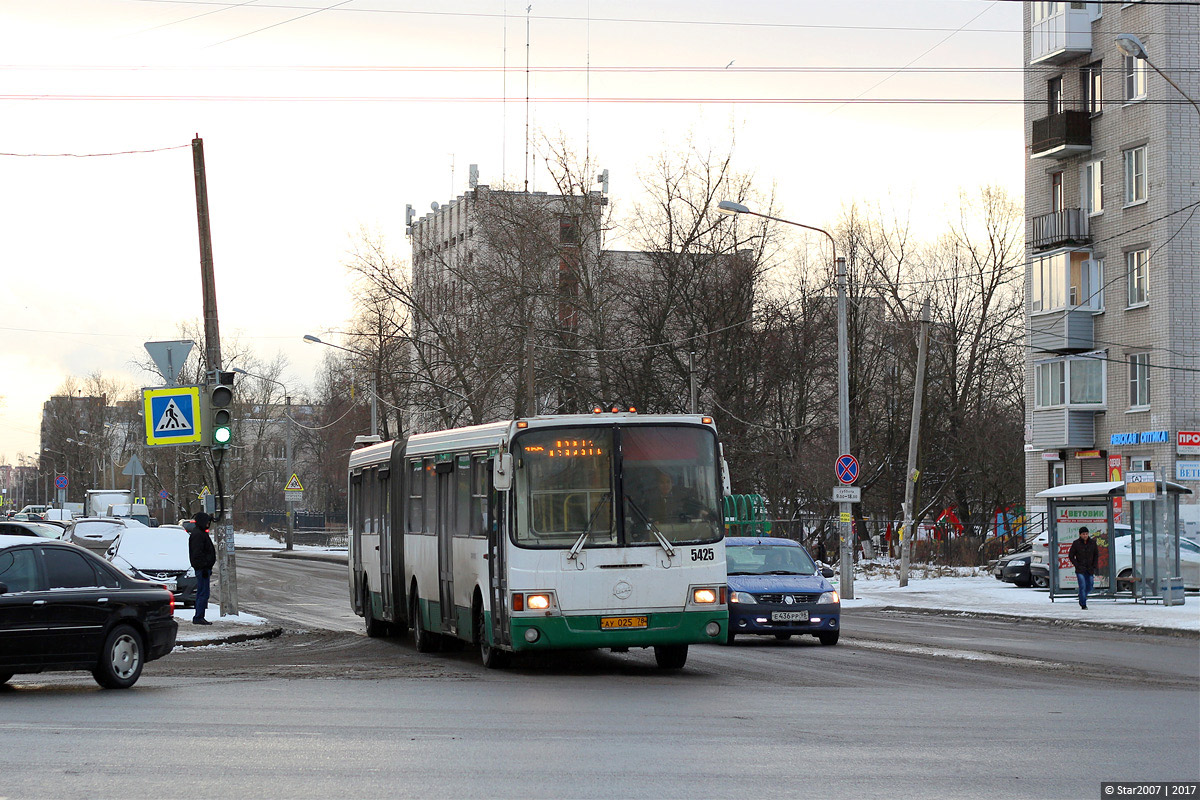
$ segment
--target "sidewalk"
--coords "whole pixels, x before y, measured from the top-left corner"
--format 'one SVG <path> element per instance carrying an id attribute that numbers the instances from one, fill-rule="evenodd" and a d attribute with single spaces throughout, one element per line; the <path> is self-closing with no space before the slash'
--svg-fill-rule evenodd
<path id="1" fill-rule="evenodd" d="M 282 628 L 273 624 L 265 618 L 244 612 L 237 615 L 221 617 L 218 603 L 211 603 L 207 609 L 206 618 L 213 625 L 203 626 L 193 624 L 194 608 L 176 607 L 174 617 L 179 627 L 176 639 L 176 646 L 186 648 L 209 645 L 230 644 L 252 640 L 273 638 L 282 634 Z"/>
<path id="2" fill-rule="evenodd" d="M 1051 624 L 1107 628 L 1132 629 L 1193 637 L 1200 636 L 1200 597 L 1194 594 L 1188 595 L 1183 606 L 1165 606 L 1159 603 L 1135 603 L 1129 599 L 1090 599 L 1086 610 L 1080 608 L 1075 597 L 1060 597 L 1051 602 L 1048 590 L 1017 587 L 988 575 L 953 577 L 910 578 L 908 586 L 901 589 L 897 578 L 855 578 L 853 600 L 843 600 L 843 609 L 875 609 L 886 608 L 944 614 L 998 618 L 1043 620 Z"/>

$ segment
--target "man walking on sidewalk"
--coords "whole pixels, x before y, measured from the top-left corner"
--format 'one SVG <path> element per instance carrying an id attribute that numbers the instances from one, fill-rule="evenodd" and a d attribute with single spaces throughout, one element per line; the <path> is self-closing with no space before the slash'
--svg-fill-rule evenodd
<path id="1" fill-rule="evenodd" d="M 1078 537 L 1072 544 L 1068 553 L 1069 560 L 1075 568 L 1079 595 L 1079 604 L 1082 609 L 1087 609 L 1087 597 L 1094 585 L 1094 574 L 1098 567 L 1099 553 L 1096 543 L 1091 538 L 1088 528 L 1084 526 L 1079 529 Z"/>
<path id="2" fill-rule="evenodd" d="M 204 625 L 212 625 L 205 618 L 210 592 L 211 573 L 216 561 L 216 551 L 209 535 L 211 516 L 204 512 L 200 512 L 195 517 L 195 523 L 189 538 L 189 550 L 190 562 L 196 573 L 197 587 L 193 624 Z"/>

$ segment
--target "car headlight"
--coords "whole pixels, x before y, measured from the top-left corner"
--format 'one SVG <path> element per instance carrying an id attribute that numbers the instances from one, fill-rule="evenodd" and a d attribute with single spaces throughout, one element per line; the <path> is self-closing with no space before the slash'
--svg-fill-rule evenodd
<path id="1" fill-rule="evenodd" d="M 840 604 L 840 598 L 837 591 L 829 591 L 821 594 L 818 600 L 818 604 Z"/>
<path id="2" fill-rule="evenodd" d="M 196 578 L 196 573 L 194 567 L 189 567 L 187 571 L 185 572 L 184 577 L 187 578 Z"/>
<path id="3" fill-rule="evenodd" d="M 1009 562 L 1009 566 L 1019 567 L 1020 566 L 1027 566 L 1030 562 L 1030 558 L 1023 558 L 1021 559 L 1016 559 Z"/>
<path id="4" fill-rule="evenodd" d="M 744 604 L 756 604 L 757 600 L 754 596 L 746 592 L 733 591 L 730 595 L 729 601 L 731 604 L 735 603 Z"/>

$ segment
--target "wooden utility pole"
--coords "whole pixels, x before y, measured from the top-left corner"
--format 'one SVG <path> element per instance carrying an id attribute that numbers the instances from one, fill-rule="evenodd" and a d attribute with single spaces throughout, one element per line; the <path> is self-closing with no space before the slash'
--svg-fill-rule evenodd
<path id="1" fill-rule="evenodd" d="M 209 380 L 214 380 L 222 365 L 221 358 L 215 280 L 211 239 L 203 142 L 198 133 L 192 144 L 201 265 L 202 290 L 206 356 Z M 217 524 L 216 541 L 220 607 L 221 616 L 239 614 L 238 607 L 232 510 L 224 508 L 226 494 L 221 474 L 226 451 L 209 451 L 213 456 L 213 468 L 217 486 L 216 499 L 218 504 L 214 520 Z"/>
<path id="2" fill-rule="evenodd" d="M 919 338 L 918 353 L 910 434 L 904 505 L 904 523 L 900 533 L 901 559 L 899 578 L 899 586 L 907 586 L 909 569 L 912 536 L 911 531 L 915 516 L 914 501 L 919 474 L 918 465 L 919 435 L 928 345 L 928 330 L 930 322 L 929 302 L 927 298 L 922 305 Z"/>

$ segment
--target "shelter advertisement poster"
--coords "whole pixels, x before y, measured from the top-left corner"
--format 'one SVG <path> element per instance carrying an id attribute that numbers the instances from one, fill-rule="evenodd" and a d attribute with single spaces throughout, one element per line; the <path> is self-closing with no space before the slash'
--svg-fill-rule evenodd
<path id="1" fill-rule="evenodd" d="M 1098 565 L 1094 582 L 1094 589 L 1108 588 L 1109 556 L 1108 514 L 1106 507 L 1090 505 L 1086 506 L 1060 506 L 1056 509 L 1057 535 L 1056 567 L 1058 574 L 1058 586 L 1063 589 L 1076 589 L 1078 584 L 1074 568 L 1069 559 L 1070 547 L 1079 536 L 1079 529 L 1088 527 L 1090 537 L 1095 540 L 1099 551 Z"/>

